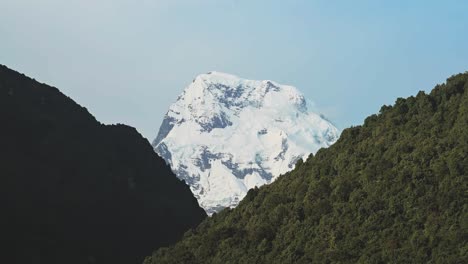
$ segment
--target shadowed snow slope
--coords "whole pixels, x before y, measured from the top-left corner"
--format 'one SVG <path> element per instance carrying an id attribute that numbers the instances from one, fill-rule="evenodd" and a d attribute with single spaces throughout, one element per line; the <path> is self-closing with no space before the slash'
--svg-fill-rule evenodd
<path id="1" fill-rule="evenodd" d="M 226 207 L 235 207 L 251 188 L 272 182 L 280 175 L 294 168 L 296 162 L 323 147 L 328 147 L 338 139 L 339 131 L 328 121 L 319 115 L 310 111 L 310 104 L 295 87 L 283 85 L 270 81 L 245 80 L 233 75 L 216 72 L 210 72 L 196 77 L 170 108 L 164 119 L 153 145 L 155 149 L 170 165 L 179 178 L 185 180 L 203 208 L 210 214 Z"/>

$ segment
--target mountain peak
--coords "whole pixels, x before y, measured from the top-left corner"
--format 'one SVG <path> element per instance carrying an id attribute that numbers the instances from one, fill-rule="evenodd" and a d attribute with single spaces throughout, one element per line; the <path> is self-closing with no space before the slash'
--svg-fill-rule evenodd
<path id="1" fill-rule="evenodd" d="M 205 84 L 205 85 L 214 84 L 223 84 L 227 85 L 228 84 L 237 83 L 243 80 L 243 79 L 235 75 L 222 72 L 215 71 L 211 71 L 209 72 L 200 74 L 195 77 L 192 83 L 193 84 L 197 83 L 196 84 L 200 85 Z M 193 85 L 189 85 L 188 89 L 190 87 Z"/>
<path id="2" fill-rule="evenodd" d="M 195 77 L 192 83 L 202 84 L 208 84 L 206 85 L 215 84 L 221 84 L 223 88 L 235 88 L 240 85 L 244 85 L 251 88 L 259 86 L 264 87 L 281 87 L 285 88 L 289 90 L 298 92 L 296 88 L 292 86 L 282 85 L 271 80 L 254 80 L 242 78 L 238 76 L 233 74 L 216 71 L 211 71 L 206 73 L 200 74 Z M 190 84 L 187 88 L 193 87 Z M 220 88 L 218 87 L 211 87 L 214 88 Z"/>
<path id="3" fill-rule="evenodd" d="M 200 74 L 199 76 L 203 75 L 209 78 L 216 78 L 233 79 L 242 79 L 236 75 L 228 73 L 216 71 L 211 71 L 204 74 Z"/>
<path id="4" fill-rule="evenodd" d="M 261 106 L 265 103 L 282 103 L 304 105 L 306 104 L 305 99 L 301 92 L 292 86 L 280 84 L 270 80 L 254 80 L 246 79 L 227 73 L 213 71 L 207 73 L 198 75 L 189 86 L 188 85 L 178 100 L 183 102 L 185 106 L 190 106 L 191 109 L 210 107 L 214 104 L 220 104 L 227 108 L 234 109 L 249 106 Z M 272 102 L 276 96 L 282 99 Z M 270 93 L 279 93 L 271 96 Z M 284 100 L 286 97 L 289 101 Z"/>
<path id="5" fill-rule="evenodd" d="M 331 123 L 315 113 L 311 112 L 308 101 L 295 87 L 281 84 L 268 80 L 250 80 L 226 73 L 212 72 L 198 75 L 171 106 L 164 119 L 153 145 L 155 149 L 171 166 L 178 177 L 186 181 L 201 204 L 208 213 L 217 212 L 220 208 L 236 206 L 250 188 L 272 182 L 278 176 L 293 168 L 297 160 L 316 152 L 319 148 L 328 146 L 337 140 L 339 132 Z"/>

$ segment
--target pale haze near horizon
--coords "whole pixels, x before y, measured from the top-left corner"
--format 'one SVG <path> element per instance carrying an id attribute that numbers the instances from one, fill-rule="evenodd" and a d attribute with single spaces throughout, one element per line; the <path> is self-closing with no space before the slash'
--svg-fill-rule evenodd
<path id="1" fill-rule="evenodd" d="M 215 70 L 250 79 L 266 79 L 295 86 L 316 105 L 316 111 L 323 113 L 341 129 L 362 123 L 365 117 L 379 111 L 382 104 L 391 104 L 399 97 L 414 95 L 420 90 L 428 91 L 451 75 L 468 70 L 468 15 L 468 1 L 332 1 L 267 1 L 163 0 L 159 1 L 103 0 L 99 1 L 83 0 L 62 1 L 58 0 L 0 0 L 0 63 L 45 83 L 55 86 L 90 111 L 102 123 L 124 123 L 135 127 L 150 141 L 156 137 L 159 126 L 169 106 L 197 74 Z"/>

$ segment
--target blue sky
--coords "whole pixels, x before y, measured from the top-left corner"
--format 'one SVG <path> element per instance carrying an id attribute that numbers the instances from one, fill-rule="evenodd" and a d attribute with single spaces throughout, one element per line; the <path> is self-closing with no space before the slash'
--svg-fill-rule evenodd
<path id="1" fill-rule="evenodd" d="M 0 63 L 56 87 L 90 110 L 103 123 L 124 123 L 135 127 L 150 140 L 154 138 L 164 115 L 170 105 L 197 74 L 215 70 L 234 74 L 251 79 L 268 79 L 295 86 L 341 129 L 362 123 L 365 117 L 378 111 L 381 105 L 393 103 L 396 98 L 414 95 L 420 90 L 429 91 L 435 84 L 443 82 L 450 75 L 468 70 L 468 1 L 328 1 L 182 0 L 41 0 L 0 0 Z"/>

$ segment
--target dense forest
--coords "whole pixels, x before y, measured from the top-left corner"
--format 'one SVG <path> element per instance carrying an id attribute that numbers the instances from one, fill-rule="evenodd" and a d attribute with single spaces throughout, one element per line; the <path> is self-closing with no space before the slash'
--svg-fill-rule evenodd
<path id="1" fill-rule="evenodd" d="M 40 83 L 0 65 L 0 211 L 0 232 L 2 243 L 1 263 L 65 264 L 139 263 L 157 247 L 166 246 L 180 239 L 185 231 L 198 225 L 206 216 L 187 186 L 176 178 L 162 159 L 155 154 L 149 142 L 133 128 L 122 125 L 102 125 L 84 108 L 62 94 L 55 88 Z"/>
<path id="2" fill-rule="evenodd" d="M 367 117 L 363 125 L 344 130 L 338 142 L 328 149 L 323 149 L 303 162 L 299 162 L 293 171 L 282 176 L 271 185 L 249 191 L 246 197 L 237 208 L 225 210 L 204 221 L 196 229 L 188 231 L 176 245 L 158 250 L 145 260 L 145 264 L 178 263 L 396 263 L 468 263 L 468 205 L 467 201 L 468 143 L 468 72 L 450 77 L 446 83 L 435 87 L 429 95 L 422 92 L 406 99 L 399 98 L 393 106 L 383 106 L 378 114 Z"/>

